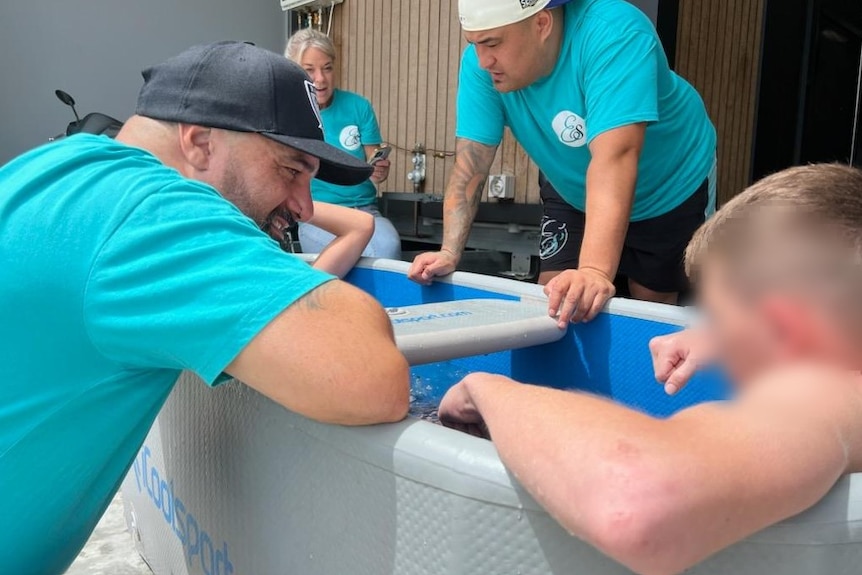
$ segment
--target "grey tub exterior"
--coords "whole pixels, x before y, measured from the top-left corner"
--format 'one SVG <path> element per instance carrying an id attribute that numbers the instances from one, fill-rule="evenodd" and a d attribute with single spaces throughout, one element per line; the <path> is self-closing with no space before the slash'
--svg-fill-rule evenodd
<path id="1" fill-rule="evenodd" d="M 608 575 L 630 572 L 568 535 L 522 490 L 500 462 L 492 443 L 414 419 L 391 425 L 354 429 L 319 424 L 287 411 L 236 381 L 211 391 L 192 375 L 184 375 L 166 404 L 123 485 L 127 519 L 141 553 L 157 575 L 214 574 L 358 575 L 561 574 Z M 846 575 L 862 573 L 862 474 L 844 478 L 823 501 L 806 513 L 752 536 L 689 572 L 700 575 L 813 574 Z M 616 301 L 609 311 L 681 324 L 687 319 L 678 309 Z M 457 273 L 452 282 L 466 282 L 527 297 L 539 297 L 538 287 Z M 404 266 L 391 262 L 365 262 L 371 268 L 404 271 Z"/>

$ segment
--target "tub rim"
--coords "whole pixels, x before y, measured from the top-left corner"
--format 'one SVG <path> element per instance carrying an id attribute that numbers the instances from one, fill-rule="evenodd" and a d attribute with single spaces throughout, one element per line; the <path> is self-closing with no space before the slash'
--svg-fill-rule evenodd
<path id="1" fill-rule="evenodd" d="M 399 477 L 463 497 L 520 510 L 547 513 L 504 467 L 492 442 L 472 436 L 410 416 L 401 422 L 364 428 L 340 428 L 318 423 L 288 412 L 303 422 L 296 426 L 346 455 L 390 471 Z M 783 545 L 842 545 L 862 542 L 862 472 L 843 476 L 820 501 L 806 511 L 764 529 L 737 544 L 751 543 Z M 698 320 L 695 308 L 637 301 L 618 297 L 609 301 L 602 313 L 610 314 L 686 327 Z M 455 272 L 434 281 L 533 300 L 547 301 L 541 286 L 468 272 Z M 365 269 L 406 275 L 410 267 L 408 262 L 363 257 L 355 267 Z M 352 449 L 348 447 L 361 439 L 364 449 Z M 473 475 L 478 465 L 483 469 L 484 477 Z M 306 261 L 313 261 L 314 255 L 297 254 Z M 375 453 L 374 461 L 369 461 L 364 455 Z"/>

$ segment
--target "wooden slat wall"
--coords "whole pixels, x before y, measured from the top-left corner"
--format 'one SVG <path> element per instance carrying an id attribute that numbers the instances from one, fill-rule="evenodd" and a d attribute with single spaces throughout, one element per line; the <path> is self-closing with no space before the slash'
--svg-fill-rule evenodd
<path id="1" fill-rule="evenodd" d="M 762 29 L 765 0 L 681 0 L 680 6 L 677 47 L 677 71 L 694 85 L 702 95 L 718 133 L 719 185 L 719 202 L 722 203 L 744 189 L 749 183 L 751 168 Z"/>
<path id="2" fill-rule="evenodd" d="M 349 0 L 335 8 L 332 36 L 340 55 L 338 71 L 341 86 L 370 98 L 377 112 L 384 139 L 400 148 L 411 149 L 418 142 L 427 148 L 446 152 L 455 150 L 455 102 L 460 55 L 465 46 L 457 19 L 457 0 Z M 538 170 L 508 132 L 491 173 L 506 173 L 516 176 L 516 202 L 538 202 Z M 412 168 L 410 152 L 396 148 L 391 157 L 393 168 L 389 179 L 382 187 L 382 191 L 413 191 L 406 175 Z M 440 158 L 429 153 L 425 192 L 442 194 L 453 162 L 452 157 Z"/>
<path id="3" fill-rule="evenodd" d="M 455 99 L 460 55 L 465 45 L 457 19 L 457 0 L 349 0 L 336 7 L 332 35 L 340 54 L 339 70 L 340 86 L 369 97 L 377 111 L 384 139 L 398 147 L 410 149 L 418 142 L 433 150 L 452 151 L 455 145 Z M 764 0 L 681 0 L 677 47 L 677 70 L 700 90 L 718 130 L 720 199 L 725 199 L 742 190 L 749 180 L 755 101 Z M 507 131 L 492 171 L 516 176 L 516 203 L 538 203 L 538 170 Z M 397 150 L 392 154 L 393 170 L 382 191 L 411 191 L 406 175 L 411 168 L 409 151 Z M 437 158 L 429 154 L 425 191 L 442 195 L 453 158 Z"/>

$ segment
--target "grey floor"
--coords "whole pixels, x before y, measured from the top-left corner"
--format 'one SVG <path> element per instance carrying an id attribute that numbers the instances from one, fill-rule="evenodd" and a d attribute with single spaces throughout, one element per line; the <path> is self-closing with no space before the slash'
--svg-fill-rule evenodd
<path id="1" fill-rule="evenodd" d="M 126 529 L 121 496 L 118 494 L 105 513 L 87 544 L 65 575 L 152 575 L 151 571 L 136 552 L 131 535 Z"/>

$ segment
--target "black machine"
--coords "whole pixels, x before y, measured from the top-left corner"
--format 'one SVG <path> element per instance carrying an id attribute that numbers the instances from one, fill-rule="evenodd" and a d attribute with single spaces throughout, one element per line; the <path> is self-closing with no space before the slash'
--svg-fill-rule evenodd
<path id="1" fill-rule="evenodd" d="M 100 135 L 106 135 L 114 139 L 124 124 L 116 119 L 105 114 L 95 112 L 87 114 L 84 118 L 80 117 L 76 109 L 76 103 L 73 97 L 67 93 L 59 89 L 54 92 L 60 101 L 71 108 L 76 120 L 69 123 L 64 133 L 51 139 L 54 140 L 80 133 Z"/>

